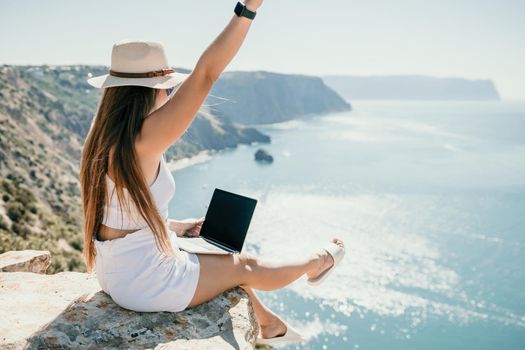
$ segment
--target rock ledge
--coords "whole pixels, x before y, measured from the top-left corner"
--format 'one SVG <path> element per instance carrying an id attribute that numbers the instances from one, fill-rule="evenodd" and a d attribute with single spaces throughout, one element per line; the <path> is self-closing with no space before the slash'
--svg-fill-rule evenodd
<path id="1" fill-rule="evenodd" d="M 162 312 L 136 312 L 124 309 L 114 303 L 108 295 L 100 289 L 95 275 L 75 272 L 63 272 L 50 275 L 44 274 L 49 262 L 49 251 L 21 251 L 3 253 L 0 257 L 0 349 L 36 349 L 49 348 L 72 349 L 86 348 L 93 349 L 237 349 L 253 349 L 258 327 L 248 296 L 241 288 L 234 288 L 203 304 L 178 313 Z"/>

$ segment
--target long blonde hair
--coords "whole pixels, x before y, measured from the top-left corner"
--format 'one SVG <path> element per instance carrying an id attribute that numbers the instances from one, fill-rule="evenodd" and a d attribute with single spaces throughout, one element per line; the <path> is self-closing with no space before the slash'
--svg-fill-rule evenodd
<path id="1" fill-rule="evenodd" d="M 134 145 L 136 137 L 140 132 L 145 117 L 155 105 L 157 90 L 152 88 L 137 86 L 121 86 L 104 88 L 98 108 L 82 150 L 80 165 L 80 182 L 82 202 L 84 240 L 83 253 L 87 271 L 92 273 L 95 263 L 96 252 L 94 240 L 101 226 L 107 197 L 106 190 L 106 174 L 108 170 L 110 149 L 114 146 L 114 152 L 111 160 L 114 184 L 120 206 L 129 211 L 128 203 L 124 198 L 123 188 L 127 189 L 129 196 L 138 212 L 146 222 L 154 234 L 157 247 L 161 252 L 172 256 L 176 255 L 169 241 L 168 230 L 156 207 L 142 171 L 138 164 Z"/>

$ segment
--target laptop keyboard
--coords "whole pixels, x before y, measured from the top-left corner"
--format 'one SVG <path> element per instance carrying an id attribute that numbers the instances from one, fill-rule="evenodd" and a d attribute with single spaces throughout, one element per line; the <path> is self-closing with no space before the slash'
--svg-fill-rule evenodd
<path id="1" fill-rule="evenodd" d="M 224 250 L 208 242 L 202 238 L 200 237 L 193 237 L 188 241 L 186 242 L 191 243 L 197 245 L 197 246 L 206 248 L 211 250 L 218 251 L 224 251 Z"/>

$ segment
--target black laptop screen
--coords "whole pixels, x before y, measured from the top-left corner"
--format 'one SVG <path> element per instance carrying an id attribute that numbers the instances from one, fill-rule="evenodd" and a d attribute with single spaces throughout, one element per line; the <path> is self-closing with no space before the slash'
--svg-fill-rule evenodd
<path id="1" fill-rule="evenodd" d="M 209 205 L 201 231 L 201 236 L 218 241 L 238 251 L 241 251 L 253 214 L 257 200 L 226 191 L 216 188 Z"/>

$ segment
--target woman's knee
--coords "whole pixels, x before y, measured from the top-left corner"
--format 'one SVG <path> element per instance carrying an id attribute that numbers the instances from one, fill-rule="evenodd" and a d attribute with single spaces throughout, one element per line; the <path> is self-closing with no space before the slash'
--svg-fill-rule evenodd
<path id="1" fill-rule="evenodd" d="M 251 281 L 255 278 L 256 273 L 259 266 L 259 258 L 252 254 L 243 252 L 237 255 L 237 259 L 241 276 L 241 280 L 243 285 L 249 285 Z"/>
<path id="2" fill-rule="evenodd" d="M 239 263 L 245 268 L 250 269 L 252 269 L 257 266 L 259 262 L 259 258 L 255 255 L 248 253 L 243 252 L 237 255 Z"/>

